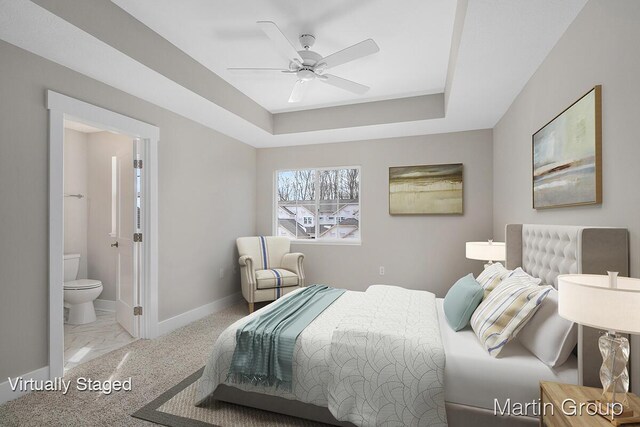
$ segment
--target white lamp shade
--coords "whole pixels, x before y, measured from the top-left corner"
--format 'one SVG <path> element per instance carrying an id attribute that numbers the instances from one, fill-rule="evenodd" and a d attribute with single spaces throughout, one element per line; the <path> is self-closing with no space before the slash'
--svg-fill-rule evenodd
<path id="1" fill-rule="evenodd" d="M 488 261 L 505 261 L 505 242 L 492 242 L 486 241 L 484 242 L 466 242 L 466 258 L 470 259 Z"/>
<path id="2" fill-rule="evenodd" d="M 640 333 L 640 279 L 621 277 L 617 278 L 617 288 L 611 288 L 609 284 L 609 277 L 605 275 L 591 275 L 573 274 L 573 275 L 558 275 L 558 307 L 559 315 L 568 320 L 587 326 L 617 332 L 636 334 Z"/>

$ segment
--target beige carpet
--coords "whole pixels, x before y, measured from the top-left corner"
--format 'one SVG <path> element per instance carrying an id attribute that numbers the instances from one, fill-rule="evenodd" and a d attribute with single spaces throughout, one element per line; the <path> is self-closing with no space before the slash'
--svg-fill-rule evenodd
<path id="1" fill-rule="evenodd" d="M 88 377 L 99 380 L 132 378 L 132 392 L 115 392 L 109 395 L 98 392 L 80 392 L 72 387 L 67 395 L 57 392 L 34 392 L 0 406 L 0 426 L 148 426 L 153 424 L 131 417 L 132 414 L 186 378 L 204 365 L 216 338 L 227 326 L 248 313 L 246 304 L 240 304 L 198 321 L 155 340 L 140 340 L 74 368 L 64 377 L 73 381 L 79 377 Z M 304 425 L 298 419 L 276 415 L 274 422 L 278 425 Z"/>

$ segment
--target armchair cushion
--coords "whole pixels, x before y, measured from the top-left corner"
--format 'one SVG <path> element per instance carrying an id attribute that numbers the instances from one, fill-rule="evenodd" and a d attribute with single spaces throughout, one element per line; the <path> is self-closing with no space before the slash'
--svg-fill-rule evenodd
<path id="1" fill-rule="evenodd" d="M 287 270 L 277 268 L 279 269 L 270 269 L 256 270 L 255 274 L 257 285 L 257 289 L 269 289 L 281 287 L 298 286 L 298 276 L 297 274 Z"/>

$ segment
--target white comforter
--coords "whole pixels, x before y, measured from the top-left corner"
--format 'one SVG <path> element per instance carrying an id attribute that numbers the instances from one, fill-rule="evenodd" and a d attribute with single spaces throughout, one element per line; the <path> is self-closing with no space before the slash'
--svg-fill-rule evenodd
<path id="1" fill-rule="evenodd" d="M 346 292 L 310 324 L 299 336 L 294 352 L 292 392 L 271 387 L 233 384 L 237 388 L 301 401 L 329 408 L 335 418 L 362 426 L 386 425 L 391 426 L 427 426 L 446 425 L 444 397 L 444 373 L 445 357 L 440 335 L 434 295 L 423 291 L 413 291 L 395 287 L 376 285 L 364 292 Z M 196 403 L 203 400 L 225 381 L 235 346 L 235 331 L 252 317 L 260 315 L 259 311 L 232 324 L 217 340 L 198 387 Z"/>

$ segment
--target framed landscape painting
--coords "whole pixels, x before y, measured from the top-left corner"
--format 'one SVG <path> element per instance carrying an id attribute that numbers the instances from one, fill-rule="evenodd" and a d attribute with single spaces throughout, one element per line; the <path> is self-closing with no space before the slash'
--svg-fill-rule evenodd
<path id="1" fill-rule="evenodd" d="M 533 209 L 540 209 L 601 203 L 602 198 L 601 157 L 601 86 L 596 86 L 532 136 L 533 166 Z"/>
<path id="2" fill-rule="evenodd" d="M 394 215 L 448 214 L 463 214 L 463 164 L 443 164 L 441 165 L 432 165 L 393 167 L 389 167 L 389 214 Z"/>

